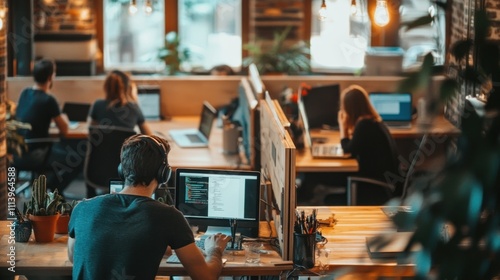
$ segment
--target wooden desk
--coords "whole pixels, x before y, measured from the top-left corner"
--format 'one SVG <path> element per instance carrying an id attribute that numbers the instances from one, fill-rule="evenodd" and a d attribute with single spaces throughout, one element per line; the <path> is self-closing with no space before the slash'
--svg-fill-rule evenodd
<path id="1" fill-rule="evenodd" d="M 57 234 L 54 241 L 50 243 L 37 243 L 33 241 L 33 235 L 29 243 L 21 243 L 9 244 L 9 236 L 10 230 L 8 226 L 11 221 L 0 221 L 0 279 L 12 278 L 16 275 L 62 276 L 69 276 L 72 272 L 72 263 L 68 260 L 67 253 L 67 242 L 68 236 Z M 292 264 L 280 265 L 274 265 L 282 263 L 281 257 L 275 251 L 267 250 L 268 254 L 261 254 L 261 263 L 258 265 L 246 265 L 243 251 L 224 252 L 224 257 L 227 261 L 222 271 L 221 275 L 229 276 L 262 275 L 279 275 L 284 271 L 292 270 Z M 181 264 L 167 264 L 165 256 L 161 262 L 157 275 L 187 275 Z M 14 273 L 8 270 L 10 266 L 8 262 L 10 249 L 11 245 L 15 247 L 15 258 L 16 264 Z"/>
<path id="2" fill-rule="evenodd" d="M 297 207 L 310 213 L 313 208 L 319 209 L 319 219 L 326 219 L 333 213 L 337 223 L 334 227 L 321 227 L 323 236 L 327 238 L 328 242 L 325 246 L 331 253 L 328 262 L 328 273 L 343 271 L 346 275 L 346 278 L 340 277 L 334 279 L 377 279 L 378 276 L 394 277 L 411 276 L 415 276 L 415 264 L 400 264 L 394 259 L 373 259 L 369 256 L 366 245 L 366 237 L 379 235 L 385 233 L 393 233 L 397 231 L 390 220 L 382 211 L 380 206 L 337 206 L 333 207 Z M 314 267 L 311 271 L 318 273 L 320 272 L 318 267 Z"/>
<path id="3" fill-rule="evenodd" d="M 313 159 L 309 148 L 305 148 L 301 150 L 297 150 L 296 157 L 296 172 L 354 172 L 358 171 L 358 164 L 356 160 L 352 158 L 346 159 Z M 429 133 L 430 137 L 455 137 L 460 134 L 460 130 L 454 126 L 441 115 L 434 120 L 433 127 L 426 130 L 422 129 L 415 123 L 413 123 L 412 127 L 405 129 L 389 128 L 390 131 L 395 140 L 409 138 L 419 138 L 425 133 Z M 313 137 L 324 137 L 333 142 L 340 142 L 339 131 L 317 131 L 315 130 L 311 133 Z"/>
<path id="4" fill-rule="evenodd" d="M 199 124 L 199 117 L 175 117 L 167 121 L 148 121 L 149 126 L 155 134 L 168 140 L 171 146 L 171 150 L 168 156 L 169 164 L 175 168 L 202 168 L 225 169 L 249 169 L 250 166 L 241 164 L 241 160 L 239 155 L 227 155 L 222 152 L 222 129 L 215 126 L 215 122 L 210 135 L 208 148 L 181 148 L 169 137 L 168 132 L 171 129 L 197 128 Z M 66 137 L 69 139 L 87 139 L 88 133 L 88 127 L 86 123 L 82 123 L 75 129 L 71 129 Z M 58 137 L 58 132 L 56 128 L 51 128 L 51 137 Z"/>

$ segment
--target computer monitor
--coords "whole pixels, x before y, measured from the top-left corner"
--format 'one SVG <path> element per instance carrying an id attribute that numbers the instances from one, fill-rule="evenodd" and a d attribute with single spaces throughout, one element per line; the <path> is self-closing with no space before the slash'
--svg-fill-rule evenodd
<path id="1" fill-rule="evenodd" d="M 309 123 L 309 127 L 312 129 L 316 128 L 329 129 L 338 129 L 338 121 L 337 119 L 340 106 L 340 86 L 336 84 L 322 86 L 312 87 L 307 94 L 308 95 L 303 96 L 303 101 L 304 107 Z"/>
<path id="2" fill-rule="evenodd" d="M 202 169 L 184 169 L 180 168 L 176 170 L 175 186 L 176 184 L 176 197 L 175 204 L 177 209 L 182 212 L 185 217 L 191 225 L 198 226 L 200 231 L 206 231 L 211 229 L 207 227 L 218 227 L 225 228 L 222 232 L 230 231 L 230 221 L 234 219 L 237 221 L 237 231 L 243 235 L 253 237 L 258 237 L 259 221 L 260 187 L 260 173 L 256 171 L 216 170 Z"/>
<path id="3" fill-rule="evenodd" d="M 394 121 L 405 121 L 410 122 L 412 118 L 412 97 L 411 93 L 403 92 L 370 92 L 369 95 L 370 101 L 383 120 L 383 121 L 387 122 Z"/>
<path id="4" fill-rule="evenodd" d="M 242 139 L 245 156 L 253 170 L 260 170 L 260 151 L 259 124 L 258 101 L 254 92 L 249 82 L 246 78 L 242 78 L 238 90 L 238 107 L 233 115 L 232 120 L 238 123 L 242 129 Z"/>

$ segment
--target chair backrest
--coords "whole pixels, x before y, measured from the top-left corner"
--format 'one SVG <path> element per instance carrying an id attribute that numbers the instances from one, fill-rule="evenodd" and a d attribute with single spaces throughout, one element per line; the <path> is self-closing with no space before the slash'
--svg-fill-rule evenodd
<path id="1" fill-rule="evenodd" d="M 132 130 L 117 127 L 103 126 L 91 126 L 89 129 L 89 133 L 87 145 L 87 151 L 84 168 L 84 175 L 86 183 L 91 187 L 103 189 L 108 188 L 109 179 L 115 178 L 119 177 L 117 169 L 120 162 L 120 155 L 121 147 L 125 139 L 137 133 Z"/>
<path id="2" fill-rule="evenodd" d="M 364 206 L 373 205 L 383 205 L 394 197 L 395 186 L 376 180 L 368 178 L 360 177 L 352 177 L 348 177 L 347 192 L 347 204 L 350 206 L 360 205 Z"/>

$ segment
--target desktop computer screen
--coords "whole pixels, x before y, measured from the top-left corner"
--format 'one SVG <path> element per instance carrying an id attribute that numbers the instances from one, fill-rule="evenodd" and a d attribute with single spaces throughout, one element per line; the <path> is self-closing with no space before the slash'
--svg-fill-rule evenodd
<path id="1" fill-rule="evenodd" d="M 302 97 L 305 111 L 309 122 L 309 126 L 312 130 L 314 128 L 331 129 L 338 129 L 338 121 L 337 119 L 340 106 L 340 87 L 337 83 L 332 85 L 320 86 L 311 88 L 306 95 Z"/>
<path id="2" fill-rule="evenodd" d="M 176 208 L 181 211 L 190 224 L 198 226 L 201 231 L 206 231 L 205 227 L 230 227 L 230 220 L 237 220 L 237 231 L 246 236 L 254 237 L 258 237 L 259 217 L 260 191 L 260 173 L 255 171 L 212 170 L 194 169 L 177 169 L 175 182 L 176 186 Z"/>

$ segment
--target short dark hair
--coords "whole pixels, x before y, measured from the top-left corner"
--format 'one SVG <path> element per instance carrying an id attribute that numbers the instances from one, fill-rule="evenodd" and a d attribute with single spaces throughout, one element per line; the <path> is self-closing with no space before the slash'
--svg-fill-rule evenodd
<path id="1" fill-rule="evenodd" d="M 42 59 L 42 60 L 37 61 L 34 66 L 33 72 L 33 76 L 36 83 L 41 84 L 42 84 L 46 83 L 53 74 L 55 70 L 55 64 L 53 60 L 46 59 Z"/>
<path id="2" fill-rule="evenodd" d="M 138 134 L 125 139 L 121 149 L 121 166 L 123 175 L 125 179 L 125 184 L 134 186 L 139 185 L 149 185 L 153 179 L 157 178 L 158 170 L 164 161 L 168 164 L 168 159 L 163 158 L 169 154 L 170 146 L 167 140 L 157 136 L 149 136 Z M 147 141 L 147 137 L 153 138 L 158 142 L 162 144 L 165 149 L 165 154 L 160 146 L 155 146 L 155 141 Z"/>

